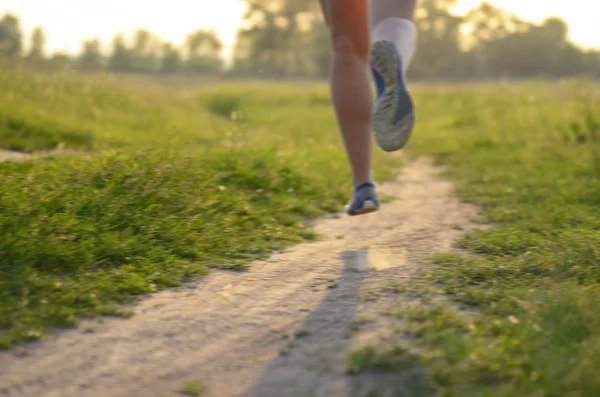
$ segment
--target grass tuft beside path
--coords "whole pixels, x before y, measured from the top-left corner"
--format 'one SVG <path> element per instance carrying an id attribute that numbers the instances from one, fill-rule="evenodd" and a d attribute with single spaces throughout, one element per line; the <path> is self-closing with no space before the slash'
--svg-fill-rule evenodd
<path id="1" fill-rule="evenodd" d="M 305 221 L 327 212 L 341 211 L 350 193 L 348 166 L 324 85 L 309 87 L 261 84 L 223 85 L 204 90 L 200 87 L 182 89 L 113 81 L 108 76 L 89 79 L 66 76 L 47 76 L 1 69 L 0 80 L 0 148 L 29 151 L 51 149 L 57 145 L 91 151 L 91 156 L 74 156 L 20 163 L 0 162 L 0 259 L 0 348 L 41 337 L 54 327 L 74 326 L 80 318 L 102 314 L 124 314 L 119 306 L 140 295 L 177 285 L 190 276 L 205 274 L 209 268 L 244 269 L 251 261 L 293 243 L 315 237 Z M 381 156 L 377 162 L 381 178 L 389 177 L 394 159 Z"/>
<path id="2" fill-rule="evenodd" d="M 398 315 L 409 320 L 409 333 L 419 337 L 420 346 L 426 349 L 422 364 L 431 370 L 432 380 L 438 387 L 438 395 L 490 397 L 518 396 L 529 397 L 592 397 L 600 395 L 600 380 L 596 374 L 600 365 L 600 86 L 588 80 L 572 82 L 425 88 L 417 92 L 420 120 L 410 148 L 414 153 L 434 155 L 441 162 L 450 165 L 449 177 L 458 182 L 457 192 L 461 199 L 481 206 L 492 228 L 470 233 L 456 244 L 478 255 L 438 255 L 433 266 L 424 270 L 422 280 L 448 296 L 453 305 L 427 305 L 412 309 L 398 308 Z M 380 352 L 388 362 L 399 361 L 394 351 Z"/>

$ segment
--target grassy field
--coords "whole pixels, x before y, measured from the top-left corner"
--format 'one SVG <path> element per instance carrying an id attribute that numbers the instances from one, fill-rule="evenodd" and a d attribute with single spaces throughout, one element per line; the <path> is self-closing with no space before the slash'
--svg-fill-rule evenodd
<path id="1" fill-rule="evenodd" d="M 93 154 L 28 163 L 0 163 L 0 258 L 0 346 L 7 347 L 19 341 L 37 339 L 53 327 L 74 325 L 80 317 L 120 313 L 119 305 L 141 294 L 176 285 L 190 276 L 203 274 L 211 267 L 244 268 L 250 261 L 289 244 L 314 237 L 304 221 L 342 207 L 349 195 L 349 174 L 325 86 L 233 84 L 200 88 L 168 88 L 113 81 L 109 78 L 44 77 L 0 69 L 0 148 L 33 151 L 63 145 Z M 600 395 L 600 280 L 600 86 L 590 81 L 573 82 L 419 87 L 415 90 L 419 121 L 409 153 L 431 155 L 451 168 L 447 176 L 457 181 L 457 193 L 462 200 L 480 205 L 493 228 L 468 234 L 458 245 L 478 255 L 439 255 L 407 292 L 420 295 L 426 303 L 413 311 L 399 307 L 395 314 L 409 320 L 409 333 L 418 337 L 419 357 L 400 346 L 387 351 L 365 351 L 354 370 L 405 370 L 408 365 L 425 365 L 440 396 L 594 397 Z M 397 165 L 390 157 L 377 153 L 377 172 L 384 180 Z"/>
<path id="2" fill-rule="evenodd" d="M 122 314 L 119 306 L 138 295 L 177 285 L 190 276 L 203 274 L 210 268 L 244 268 L 250 261 L 293 243 L 314 237 L 305 221 L 325 213 L 342 210 L 351 190 L 345 157 L 324 85 L 313 87 L 250 84 L 188 89 L 131 84 L 101 76 L 93 79 L 42 76 L 0 69 L 0 148 L 25 151 L 51 149 L 59 145 L 92 153 L 25 163 L 0 162 L 0 258 L 0 348 L 41 337 L 54 327 L 74 326 L 80 318 L 100 314 Z M 393 168 L 392 159 L 381 156 L 378 161 L 379 176 L 385 178 Z"/>
<path id="3" fill-rule="evenodd" d="M 449 177 L 458 181 L 458 194 L 462 200 L 480 205 L 493 228 L 468 234 L 457 245 L 478 255 L 444 255 L 435 258 L 435 265 L 421 274 L 420 285 L 408 289 L 425 297 L 425 302 L 439 302 L 438 294 L 448 297 L 447 303 L 429 303 L 411 310 L 399 307 L 395 314 L 410 321 L 409 334 L 419 337 L 419 346 L 425 350 L 421 361 L 431 369 L 439 395 L 489 397 L 512 396 L 545 397 L 591 397 L 600 395 L 600 380 L 597 375 L 600 357 L 600 86 L 589 81 L 563 83 L 426 88 L 418 91 L 420 125 L 411 146 L 413 152 L 432 155 L 444 164 L 450 165 Z M 414 357 L 404 349 L 397 348 L 372 355 L 367 368 L 387 363 L 390 368 L 404 369 L 406 360 Z"/>

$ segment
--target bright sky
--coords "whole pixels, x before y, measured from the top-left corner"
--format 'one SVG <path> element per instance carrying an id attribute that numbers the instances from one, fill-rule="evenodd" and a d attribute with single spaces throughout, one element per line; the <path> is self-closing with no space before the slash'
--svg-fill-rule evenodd
<path id="1" fill-rule="evenodd" d="M 162 39 L 181 44 L 188 33 L 199 28 L 216 30 L 225 45 L 228 57 L 235 39 L 236 32 L 245 12 L 245 3 L 241 0 L 172 0 L 166 1 L 150 0 L 0 0 L 0 15 L 9 12 L 19 16 L 27 38 L 35 26 L 43 26 L 47 36 L 47 47 L 50 52 L 59 51 L 78 52 L 84 39 L 99 38 L 107 49 L 116 33 L 123 33 L 129 37 L 137 28 L 145 28 L 157 34 Z M 595 0 L 492 0 L 491 2 L 527 20 L 538 22 L 549 16 L 560 16 L 570 24 L 571 40 L 587 47 L 600 48 L 600 18 L 591 5 Z M 461 0 L 456 10 L 459 14 L 479 4 L 481 0 Z"/>
<path id="2" fill-rule="evenodd" d="M 552 16 L 558 16 L 565 20 L 569 25 L 570 36 L 571 40 L 585 47 L 592 48 L 600 48 L 600 17 L 595 7 L 591 6 L 598 0 L 491 0 L 489 2 L 514 14 L 525 20 L 537 23 L 541 22 L 546 18 Z M 459 0 L 455 11 L 461 14 L 478 5 L 483 1 L 479 0 Z"/>

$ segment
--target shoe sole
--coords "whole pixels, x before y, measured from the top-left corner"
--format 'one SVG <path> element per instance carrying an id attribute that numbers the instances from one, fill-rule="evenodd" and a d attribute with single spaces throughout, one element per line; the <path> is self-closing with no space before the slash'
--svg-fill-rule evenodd
<path id="1" fill-rule="evenodd" d="M 404 147 L 410 138 L 415 124 L 415 115 L 413 101 L 401 76 L 401 61 L 393 43 L 385 41 L 378 41 L 371 48 L 371 68 L 381 76 L 387 86 L 382 96 L 375 103 L 372 115 L 373 128 L 377 142 L 381 149 L 389 152 L 398 150 Z"/>
<path id="2" fill-rule="evenodd" d="M 353 213 L 348 212 L 348 215 L 353 216 L 362 215 L 371 213 L 375 212 L 379 210 L 379 206 L 376 205 L 376 204 L 369 200 L 367 200 L 366 202 L 365 200 L 365 205 L 359 210 L 352 212 Z"/>

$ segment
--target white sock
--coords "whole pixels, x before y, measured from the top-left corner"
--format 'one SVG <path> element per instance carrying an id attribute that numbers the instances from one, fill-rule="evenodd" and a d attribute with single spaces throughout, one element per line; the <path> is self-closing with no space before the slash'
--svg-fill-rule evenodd
<path id="1" fill-rule="evenodd" d="M 371 39 L 372 43 L 383 40 L 389 41 L 395 44 L 402 59 L 403 74 L 406 74 L 415 51 L 417 34 L 415 26 L 413 22 L 404 18 L 390 17 L 379 22 L 373 29 L 371 33 Z"/>

